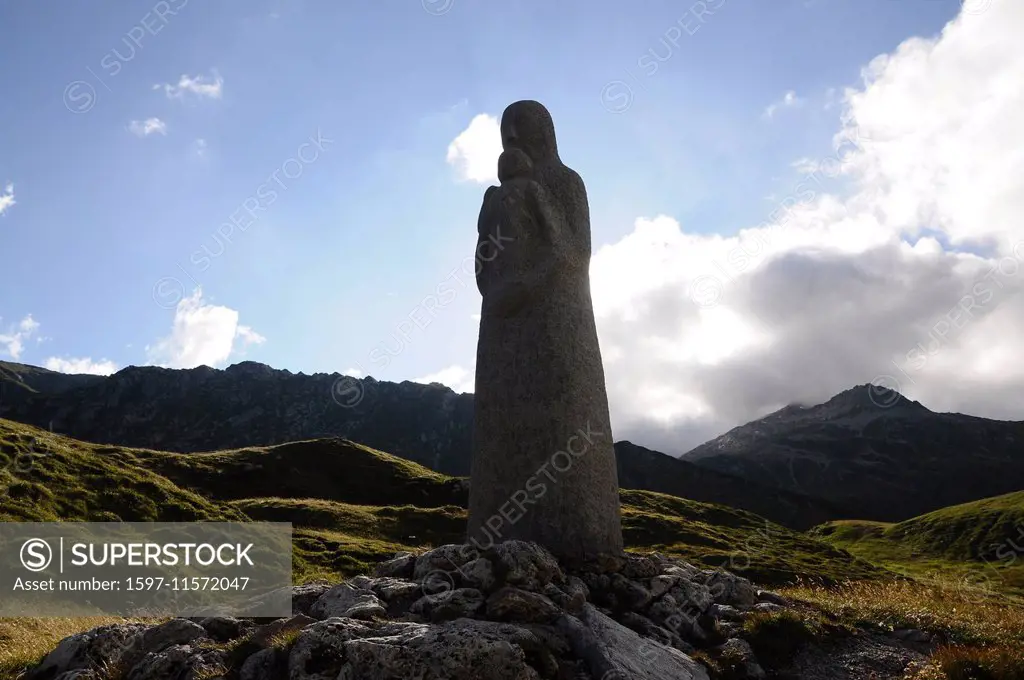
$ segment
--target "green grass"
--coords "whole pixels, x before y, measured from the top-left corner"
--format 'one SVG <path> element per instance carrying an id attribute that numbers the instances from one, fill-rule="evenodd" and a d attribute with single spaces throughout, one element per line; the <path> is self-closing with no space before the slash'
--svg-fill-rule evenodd
<path id="1" fill-rule="evenodd" d="M 895 572 L 920 579 L 959 582 L 961 589 L 999 593 L 1018 598 L 1024 597 L 1024 491 L 945 508 L 895 524 L 861 521 L 845 521 L 831 522 L 814 528 L 809 534 L 843 549 L 865 560 Z"/>
<path id="2" fill-rule="evenodd" d="M 941 634 L 947 642 L 922 666 L 907 677 L 916 680 L 1024 680 L 1024 607 L 1004 597 L 965 591 L 956 584 L 937 581 L 926 583 L 904 579 L 896 581 L 864 581 L 826 588 L 819 585 L 803 585 L 781 589 L 781 593 L 800 604 L 812 607 L 833 624 L 880 631 L 902 628 L 913 628 Z"/>

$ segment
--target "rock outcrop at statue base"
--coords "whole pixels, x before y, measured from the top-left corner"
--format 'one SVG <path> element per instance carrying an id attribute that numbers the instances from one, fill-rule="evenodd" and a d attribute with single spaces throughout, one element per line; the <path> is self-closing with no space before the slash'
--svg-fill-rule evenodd
<path id="1" fill-rule="evenodd" d="M 510 540 L 482 553 L 469 545 L 445 545 L 416 556 L 404 552 L 379 565 L 375 576 L 358 576 L 338 585 L 310 584 L 293 588 L 293 617 L 268 623 L 227 618 L 175 619 L 152 627 L 136 623 L 102 627 L 64 639 L 24 680 L 101 680 L 108 677 L 154 680 L 238 679 L 243 680 L 400 680 L 478 680 L 708 680 L 707 670 L 689 656 L 699 647 L 713 658 L 742 649 L 746 654 L 747 678 L 763 677 L 763 672 L 741 639 L 729 640 L 739 629 L 734 621 L 762 601 L 779 601 L 778 596 L 757 591 L 746 580 L 728 573 L 699 569 L 682 561 L 663 557 L 626 555 L 569 572 L 539 545 Z"/>

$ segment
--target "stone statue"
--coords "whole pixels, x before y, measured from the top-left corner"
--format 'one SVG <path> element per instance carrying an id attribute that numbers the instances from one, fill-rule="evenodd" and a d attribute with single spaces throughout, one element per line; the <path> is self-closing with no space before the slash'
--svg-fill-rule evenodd
<path id="1" fill-rule="evenodd" d="M 616 466 L 603 370 L 591 298 L 589 276 L 591 242 L 588 203 L 583 179 L 559 159 L 552 119 L 546 108 L 536 101 L 519 101 L 506 108 L 501 123 L 503 152 L 497 165 L 501 186 L 487 188 L 478 220 L 477 283 L 483 297 L 477 354 L 473 456 L 471 468 L 469 539 L 479 550 L 506 540 L 536 540 L 564 561 L 582 562 L 623 552 Z"/>

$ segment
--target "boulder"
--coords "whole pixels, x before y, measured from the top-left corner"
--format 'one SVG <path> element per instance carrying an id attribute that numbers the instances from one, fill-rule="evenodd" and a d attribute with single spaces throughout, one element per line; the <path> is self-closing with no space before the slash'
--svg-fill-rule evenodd
<path id="1" fill-rule="evenodd" d="M 704 572 L 704 582 L 716 603 L 740 607 L 750 607 L 758 603 L 758 592 L 748 580 L 744 578 L 725 571 L 716 570 Z"/>
<path id="2" fill-rule="evenodd" d="M 300 614 L 309 615 L 313 604 L 325 593 L 333 587 L 331 584 L 319 582 L 292 587 L 292 614 Z"/>
<path id="3" fill-rule="evenodd" d="M 428 581 L 432 575 L 438 572 L 445 574 L 459 571 L 465 564 L 479 558 L 479 551 L 470 545 L 454 544 L 446 544 L 425 552 L 416 559 L 412 579 L 421 582 Z"/>
<path id="4" fill-rule="evenodd" d="M 267 648 L 249 656 L 242 665 L 239 674 L 239 680 L 277 680 L 287 676 L 287 655 L 282 650 L 274 648 Z"/>
<path id="5" fill-rule="evenodd" d="M 30 670 L 23 676 L 23 680 L 47 680 L 72 671 L 86 671 L 119 666 L 123 656 L 136 648 L 136 640 L 149 628 L 142 624 L 120 624 L 99 627 L 89 631 L 70 636 L 64 639 L 34 668 Z"/>
<path id="6" fill-rule="evenodd" d="M 254 624 L 231 617 L 226 617 L 218 616 L 216 617 L 208 617 L 199 622 L 210 638 L 218 642 L 227 642 L 243 636 L 252 629 Z"/>
<path id="7" fill-rule="evenodd" d="M 760 666 L 749 643 L 739 638 L 733 638 L 714 650 L 722 663 L 730 669 L 731 673 L 729 677 L 739 680 L 762 680 L 767 677 L 764 669 Z"/>
<path id="8" fill-rule="evenodd" d="M 376 630 L 366 623 L 347 618 L 330 618 L 302 628 L 289 653 L 287 664 L 289 680 L 337 680 L 342 668 L 345 664 L 345 643 L 362 636 L 371 636 Z"/>
<path id="9" fill-rule="evenodd" d="M 554 581 L 563 582 L 565 577 L 556 559 L 544 548 L 535 543 L 522 541 L 508 541 L 494 546 L 494 560 L 497 571 L 509 585 L 519 586 L 529 590 L 540 591 L 545 585 Z"/>
<path id="10" fill-rule="evenodd" d="M 326 591 L 312 606 L 310 612 L 313 617 L 320 619 L 339 617 L 359 619 L 372 619 L 376 617 L 385 617 L 387 613 L 380 600 L 372 591 L 359 587 L 347 581 Z"/>
<path id="11" fill-rule="evenodd" d="M 484 596 L 479 590 L 468 588 L 461 588 L 433 595 L 424 595 L 411 606 L 410 612 L 433 622 L 445 621 L 472 616 L 484 606 Z"/>
<path id="12" fill-rule="evenodd" d="M 513 587 L 504 587 L 491 595 L 488 599 L 486 605 L 486 614 L 488 619 L 492 620 L 525 623 L 551 623 L 556 621 L 563 613 L 554 602 L 544 595 L 527 591 Z"/>
<path id="13" fill-rule="evenodd" d="M 709 680 L 704 668 L 682 652 L 655 641 L 645 639 L 630 629 L 618 623 L 592 606 L 586 605 L 579 617 L 566 615 L 559 620 L 558 626 L 568 638 L 575 654 L 586 662 L 593 677 L 603 680 Z"/>
<path id="14" fill-rule="evenodd" d="M 398 552 L 392 559 L 378 564 L 375 570 L 376 577 L 389 577 L 403 579 L 408 579 L 413 577 L 415 566 L 417 559 L 414 554 L 407 552 Z"/>
<path id="15" fill-rule="evenodd" d="M 366 637 L 345 642 L 344 648 L 347 665 L 341 677 L 375 680 L 478 680 L 483 677 L 493 680 L 539 680 L 539 673 L 527 663 L 523 645 L 532 643 L 539 646 L 539 641 L 529 631 L 513 626 L 463 619 L 439 627 L 420 624 L 396 624 L 374 637 Z"/>
<path id="16" fill-rule="evenodd" d="M 225 672 L 226 652 L 214 649 L 204 649 L 190 645 L 173 645 L 159 652 L 146 654 L 128 673 L 124 680 L 203 680 L 215 677 Z"/>

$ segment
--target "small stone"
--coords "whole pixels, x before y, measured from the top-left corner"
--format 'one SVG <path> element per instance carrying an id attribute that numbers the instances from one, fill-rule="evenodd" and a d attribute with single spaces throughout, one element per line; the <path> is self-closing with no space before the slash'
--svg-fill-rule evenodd
<path id="1" fill-rule="evenodd" d="M 309 615 L 313 604 L 325 593 L 333 587 L 331 584 L 320 582 L 292 587 L 292 611 L 293 615 L 300 614 Z"/>
<path id="2" fill-rule="evenodd" d="M 289 680 L 335 680 L 345 662 L 345 643 L 351 640 L 372 635 L 375 631 L 366 624 L 349 618 L 330 618 L 306 627 L 299 634 L 290 650 L 287 662 Z"/>
<path id="3" fill-rule="evenodd" d="M 425 552 L 416 559 L 413 576 L 413 580 L 423 582 L 437 572 L 447 574 L 458 571 L 467 563 L 480 557 L 479 551 L 474 546 L 459 544 L 446 544 Z"/>
<path id="4" fill-rule="evenodd" d="M 328 590 L 311 606 L 311 615 L 321 620 L 336 617 L 341 617 L 367 620 L 377 617 L 386 617 L 386 611 L 378 598 L 372 591 L 363 589 L 346 582 Z"/>
<path id="5" fill-rule="evenodd" d="M 277 680 L 287 675 L 287 655 L 277 648 L 267 648 L 249 656 L 242 665 L 239 674 L 239 680 Z"/>
<path id="6" fill-rule="evenodd" d="M 176 680 L 203 677 L 211 678 L 221 676 L 226 670 L 226 653 L 220 650 L 199 648 L 188 645 L 174 645 L 160 652 L 147 654 L 127 675 L 125 680 Z"/>
<path id="7" fill-rule="evenodd" d="M 210 638 L 218 642 L 227 642 L 243 636 L 247 631 L 253 627 L 254 624 L 231 617 L 216 616 L 203 619 L 200 623 Z"/>
<path id="8" fill-rule="evenodd" d="M 753 611 L 769 613 L 776 612 L 783 610 L 782 606 L 769 602 L 762 602 L 757 604 L 752 607 Z"/>
<path id="9" fill-rule="evenodd" d="M 782 606 L 789 606 L 790 604 L 789 600 L 782 596 L 772 591 L 764 590 L 757 590 L 757 599 L 761 602 L 768 602 Z"/>
<path id="10" fill-rule="evenodd" d="M 481 557 L 466 563 L 460 570 L 464 583 L 468 586 L 479 589 L 483 592 L 490 592 L 496 582 L 496 578 L 492 562 L 486 558 Z"/>
<path id="11" fill-rule="evenodd" d="M 711 607 L 710 613 L 717 619 L 732 622 L 742 622 L 745 618 L 745 614 L 734 607 L 727 605 L 716 604 Z"/>
<path id="12" fill-rule="evenodd" d="M 137 645 L 147 627 L 141 624 L 118 624 L 100 627 L 64 638 L 36 667 L 24 673 L 23 680 L 46 680 L 71 671 L 81 670 L 85 671 L 118 666 L 126 654 L 131 652 Z"/>
<path id="13" fill-rule="evenodd" d="M 749 643 L 739 638 L 732 638 L 714 650 L 721 660 L 728 662 L 733 669 L 733 674 L 729 676 L 740 680 L 763 680 L 767 675 L 759 664 Z"/>
<path id="14" fill-rule="evenodd" d="M 503 574 L 505 580 L 508 584 L 539 591 L 548 583 L 555 581 L 563 582 L 565 578 L 560 566 L 551 553 L 536 543 L 521 541 L 508 541 L 495 545 L 494 550 L 494 560 L 497 573 Z"/>
<path id="15" fill-rule="evenodd" d="M 709 589 L 715 603 L 724 604 L 741 607 L 750 607 L 758 602 L 758 592 L 748 580 L 727 572 L 715 570 L 705 573 L 704 585 Z"/>
<path id="16" fill-rule="evenodd" d="M 626 610 L 635 611 L 640 611 L 646 608 L 653 599 L 652 594 L 644 587 L 620 574 L 615 574 L 610 577 L 610 585 L 617 598 L 619 605 Z"/>
<path id="17" fill-rule="evenodd" d="M 388 577 L 404 579 L 409 579 L 413 577 L 416 561 L 416 556 L 409 552 L 398 552 L 392 559 L 378 564 L 375 570 L 375 575 L 379 577 Z"/>
<path id="18" fill-rule="evenodd" d="M 647 556 L 627 555 L 625 563 L 622 568 L 620 573 L 627 578 L 635 579 L 652 578 L 660 573 L 659 565 L 654 560 Z"/>
<path id="19" fill-rule="evenodd" d="M 418 615 L 431 622 L 438 622 L 473 616 L 484 604 L 484 596 L 479 590 L 468 588 L 460 588 L 454 590 L 432 595 L 425 595 L 415 602 L 410 609 L 412 613 Z"/>
<path id="20" fill-rule="evenodd" d="M 486 605 L 487 617 L 493 620 L 523 623 L 551 623 L 558 619 L 562 614 L 561 610 L 548 598 L 543 595 L 511 587 L 505 587 L 492 594 L 488 599 Z"/>

